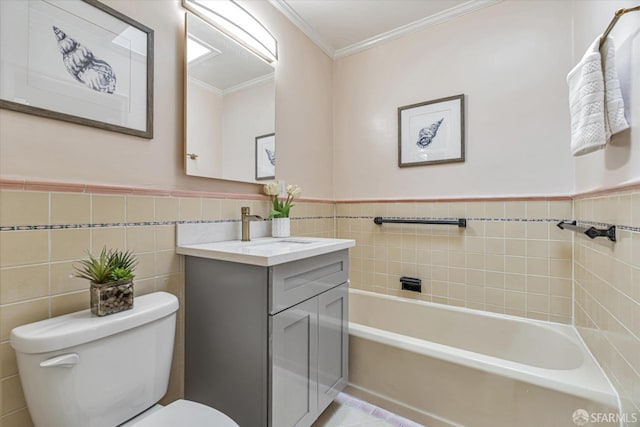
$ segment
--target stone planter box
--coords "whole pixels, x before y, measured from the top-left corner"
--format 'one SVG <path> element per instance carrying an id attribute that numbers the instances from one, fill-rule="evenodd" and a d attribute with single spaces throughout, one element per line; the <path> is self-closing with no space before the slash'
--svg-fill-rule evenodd
<path id="1" fill-rule="evenodd" d="M 102 284 L 97 284 L 91 281 L 90 292 L 90 296 L 91 312 L 98 316 L 104 316 L 133 308 L 134 295 L 133 286 L 133 279 L 116 282 L 110 282 Z"/>

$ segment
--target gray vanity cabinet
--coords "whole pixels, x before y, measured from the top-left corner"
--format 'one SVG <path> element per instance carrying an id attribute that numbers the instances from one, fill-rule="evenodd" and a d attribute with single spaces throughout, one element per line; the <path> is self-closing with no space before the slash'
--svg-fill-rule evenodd
<path id="1" fill-rule="evenodd" d="M 185 398 L 209 405 L 227 414 L 242 427 L 309 427 L 348 381 L 348 250 L 341 250 L 269 267 L 258 266 L 191 256 L 185 257 Z"/>
<path id="2" fill-rule="evenodd" d="M 317 365 L 318 357 L 318 302 L 316 297 L 299 304 L 273 316 L 272 325 L 272 419 L 271 426 L 306 426 L 311 425 L 317 416 L 318 408 Z"/>
<path id="3" fill-rule="evenodd" d="M 348 285 L 344 284 L 337 287 L 318 296 L 318 404 L 321 412 L 329 405 L 336 396 L 346 385 L 348 381 Z"/>
<path id="4" fill-rule="evenodd" d="M 309 426 L 345 386 L 348 380 L 348 287 L 346 283 L 279 313 L 272 318 L 272 426 L 292 427 Z"/>

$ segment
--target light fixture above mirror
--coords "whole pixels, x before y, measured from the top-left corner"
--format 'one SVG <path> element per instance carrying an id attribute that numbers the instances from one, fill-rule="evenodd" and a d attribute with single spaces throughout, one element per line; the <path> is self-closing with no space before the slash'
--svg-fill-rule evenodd
<path id="1" fill-rule="evenodd" d="M 269 31 L 252 15 L 233 0 L 182 0 L 183 6 L 220 30 L 250 50 L 263 59 L 270 63 L 277 60 L 277 41 Z"/>
<path id="2" fill-rule="evenodd" d="M 187 175 L 246 182 L 255 182 L 275 176 L 275 82 L 273 66 L 214 26 L 192 13 L 186 12 L 185 23 L 185 169 Z"/>

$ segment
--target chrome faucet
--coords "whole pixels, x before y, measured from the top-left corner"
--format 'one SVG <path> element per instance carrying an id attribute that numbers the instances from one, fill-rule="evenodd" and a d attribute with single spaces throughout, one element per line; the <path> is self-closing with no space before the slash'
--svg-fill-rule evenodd
<path id="1" fill-rule="evenodd" d="M 242 233 L 242 241 L 250 241 L 250 221 L 257 220 L 263 220 L 263 218 L 257 215 L 250 215 L 250 207 L 241 207 L 241 211 Z"/>

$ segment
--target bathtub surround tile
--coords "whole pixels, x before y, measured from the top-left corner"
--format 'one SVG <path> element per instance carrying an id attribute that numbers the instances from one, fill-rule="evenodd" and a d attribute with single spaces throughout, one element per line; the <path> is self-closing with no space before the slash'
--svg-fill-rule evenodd
<path id="1" fill-rule="evenodd" d="M 640 259 L 634 243 L 640 238 L 640 231 L 627 231 L 618 227 L 618 242 L 611 243 L 597 239 L 591 240 L 578 235 L 574 240 L 573 267 L 575 271 L 575 295 L 574 300 L 575 324 L 590 349 L 616 388 L 621 398 L 623 413 L 640 412 L 640 334 Z M 578 220 L 604 225 L 614 223 L 632 229 L 640 224 L 640 194 L 637 190 L 622 193 L 602 194 L 592 197 L 581 198 L 575 201 L 574 208 Z M 557 300 L 554 304 L 566 304 L 566 300 Z"/>
<path id="2" fill-rule="evenodd" d="M 362 289 L 378 289 L 385 293 L 394 294 L 399 290 L 398 275 L 419 276 L 423 281 L 422 299 L 450 304 L 551 320 L 551 316 L 566 323 L 571 323 L 572 310 L 561 304 L 555 305 L 552 314 L 549 296 L 571 297 L 571 285 L 557 286 L 558 280 L 571 280 L 572 238 L 571 233 L 550 231 L 555 227 L 557 216 L 571 218 L 572 200 L 498 201 L 478 201 L 462 202 L 406 202 L 376 204 L 358 203 L 337 203 L 337 237 L 356 239 L 357 245 L 351 253 L 351 260 L 372 260 L 351 266 L 352 285 Z M 372 218 L 378 215 L 403 218 L 422 217 L 434 218 L 467 217 L 467 228 L 432 225 L 373 224 Z M 526 296 L 529 292 L 538 295 L 532 298 L 535 310 L 526 310 Z M 523 293 L 523 298 L 515 299 L 502 294 L 506 290 Z M 452 284 L 465 285 L 464 292 L 459 286 L 454 288 Z M 380 275 L 386 273 L 388 278 L 386 283 Z M 555 281 L 556 286 L 552 289 L 551 280 Z M 546 304 L 539 302 L 546 297 Z M 375 271 L 378 276 L 366 272 Z M 527 278 L 531 278 L 528 289 Z"/>

